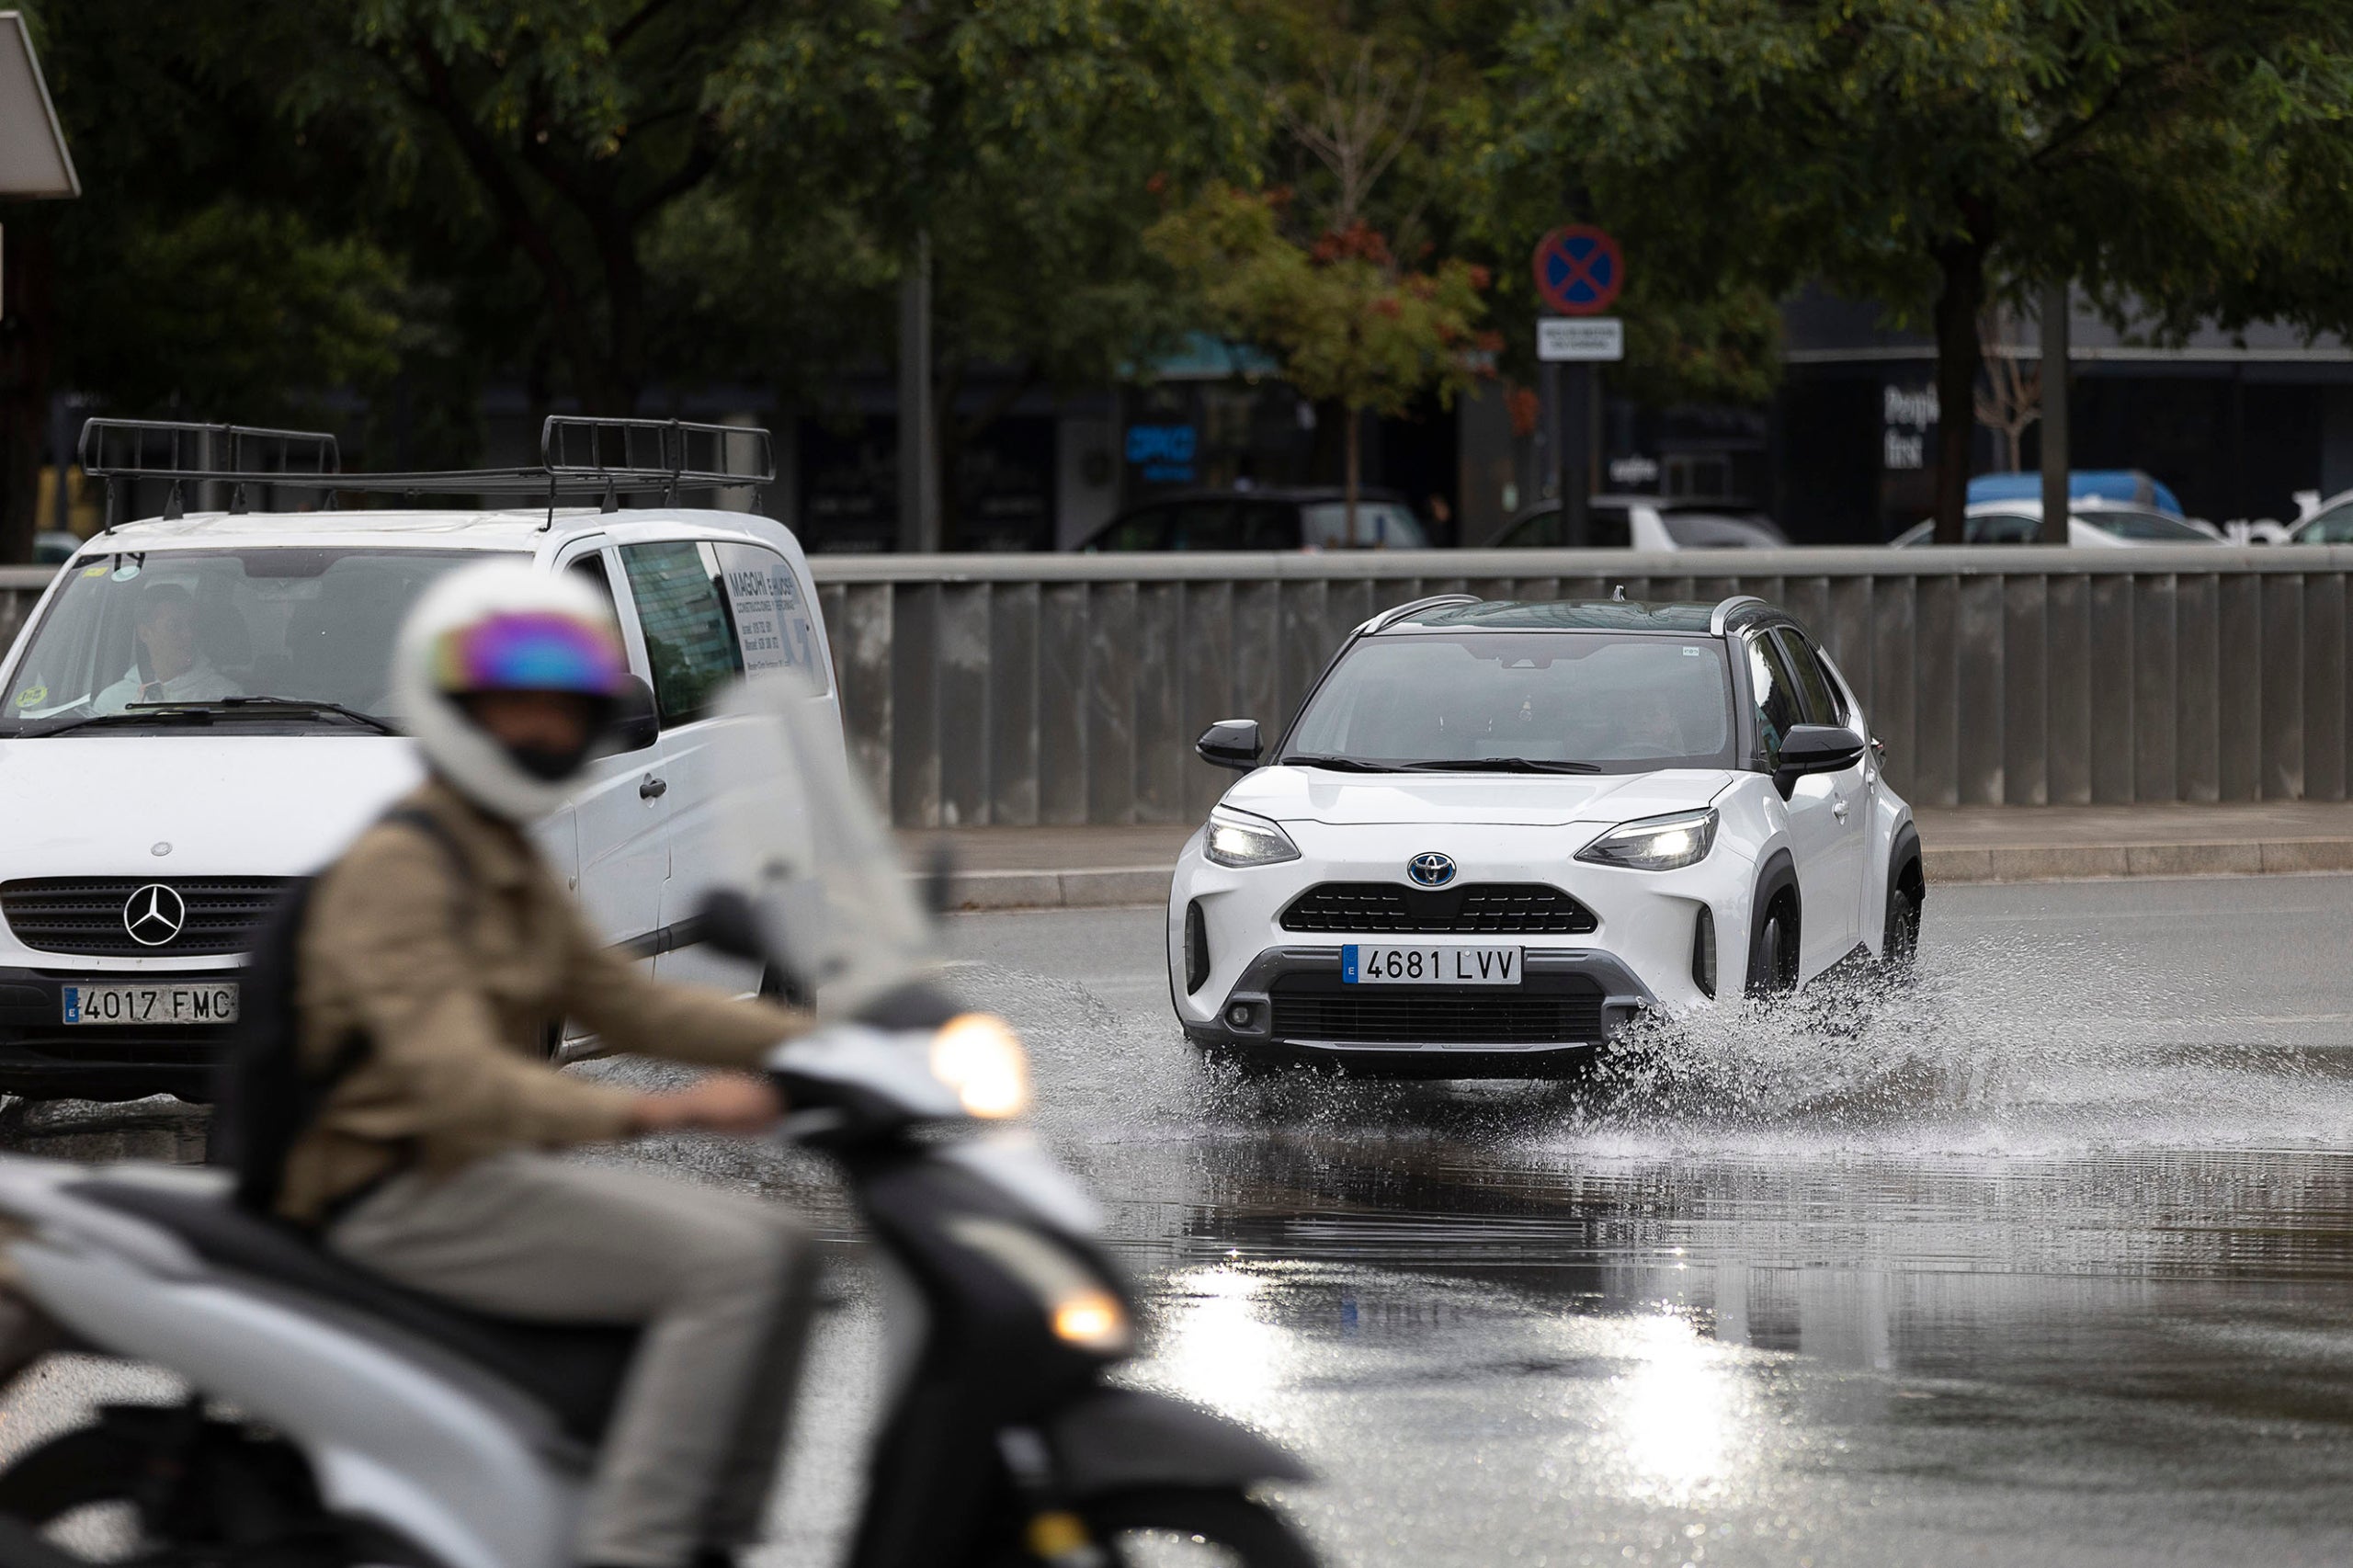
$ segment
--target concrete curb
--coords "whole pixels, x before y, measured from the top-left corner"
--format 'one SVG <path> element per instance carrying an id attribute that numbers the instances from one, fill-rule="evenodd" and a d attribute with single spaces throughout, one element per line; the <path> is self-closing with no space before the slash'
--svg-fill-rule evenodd
<path id="1" fill-rule="evenodd" d="M 2353 870 L 2353 838 L 2301 839 L 1981 847 L 1927 847 L 1923 857 L 1930 883 L 1996 882 L 2086 880 L 2133 877 L 2249 876 Z"/>
<path id="2" fill-rule="evenodd" d="M 1927 848 L 1924 864 L 1930 884 L 2053 881 L 2138 877 L 2216 877 L 2353 871 L 2353 837 L 2167 843 Z M 961 911 L 1129 907 L 1156 905 L 1167 898 L 1171 871 L 1165 865 L 1066 869 L 965 871 L 953 875 L 950 905 Z"/>

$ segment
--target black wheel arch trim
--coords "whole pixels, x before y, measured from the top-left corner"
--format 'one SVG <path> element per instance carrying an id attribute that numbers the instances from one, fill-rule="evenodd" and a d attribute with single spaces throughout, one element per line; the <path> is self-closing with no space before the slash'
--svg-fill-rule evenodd
<path id="1" fill-rule="evenodd" d="M 1063 1484 L 1074 1499 L 1148 1486 L 1246 1487 L 1267 1482 L 1311 1480 L 1313 1474 L 1300 1460 L 1255 1432 L 1199 1406 L 1149 1391 L 1101 1387 L 1056 1412 L 1045 1425 Z"/>
<path id="2" fill-rule="evenodd" d="M 1759 869 L 1754 887 L 1749 922 L 1745 983 L 1753 986 L 1761 952 L 1759 948 L 1767 912 L 1784 891 L 1797 904 L 1800 932 L 1802 928 L 1803 902 L 1791 852 L 1785 846 L 1773 851 Z"/>
<path id="3" fill-rule="evenodd" d="M 1898 831 L 1892 844 L 1887 869 L 1887 892 L 1892 896 L 1901 883 L 1904 869 L 1910 864 L 1920 864 L 1921 902 L 1925 902 L 1926 882 L 1924 857 L 1916 826 L 1907 820 Z"/>

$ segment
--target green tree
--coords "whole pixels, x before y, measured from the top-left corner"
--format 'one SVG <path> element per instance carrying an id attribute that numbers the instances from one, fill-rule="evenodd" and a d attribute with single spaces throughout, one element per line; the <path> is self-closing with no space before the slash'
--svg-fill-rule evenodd
<path id="1" fill-rule="evenodd" d="M 1030 389 L 1100 387 L 1186 326 L 1141 235 L 1161 209 L 1157 189 L 1246 162 L 1254 131 L 1251 105 L 1236 91 L 1230 29 L 1220 8 L 1205 0 L 949 0 L 917 6 L 889 0 L 842 0 L 781 17 L 756 33 L 726 71 L 714 97 L 726 137 L 742 151 L 741 211 L 755 233 L 782 236 L 815 222 L 853 263 L 864 319 L 886 324 L 900 276 L 921 247 L 930 256 L 940 485 L 951 540 L 961 453 Z M 963 409 L 963 392 L 984 367 L 1011 372 L 984 403 Z"/>
<path id="2" fill-rule="evenodd" d="M 2260 310 L 2303 321 L 2342 307 L 2272 266 L 2297 170 L 2282 153 L 2314 125 L 2340 125 L 2353 101 L 2353 9 L 2330 0 L 1590 0 L 1530 9 L 1512 36 L 1506 76 L 1514 104 L 1498 165 L 1586 195 L 1598 218 L 1627 234 L 1646 267 L 1703 267 L 1779 295 L 1811 277 L 1934 330 L 1938 354 L 1938 539 L 1960 539 L 1980 363 L 1978 318 L 1990 295 L 2071 277 L 2116 317 L 2152 316 L 2178 329 L 2200 316 Z"/>
<path id="3" fill-rule="evenodd" d="M 1176 269 L 1218 327 L 1277 355 L 1285 379 L 1311 400 L 1337 403 L 1346 413 L 1345 474 L 1347 537 L 1356 540 L 1362 415 L 1402 415 L 1421 396 L 1434 392 L 1444 405 L 1477 374 L 1472 353 L 1486 269 L 1456 258 L 1427 270 L 1406 268 L 1392 255 L 1382 235 L 1361 221 L 1306 241 L 1284 232 L 1288 193 L 1256 194 L 1220 185 L 1154 225 L 1147 239 Z"/>
<path id="4" fill-rule="evenodd" d="M 189 58 L 178 29 L 154 28 L 151 10 L 130 0 L 42 4 L 29 12 L 50 88 L 84 184 L 80 199 L 12 209 L 6 230 L 7 306 L 0 332 L 0 561 L 29 559 L 36 487 L 53 392 L 86 392 L 113 413 L 275 422 L 319 418 L 334 391 L 381 392 L 420 328 L 420 302 L 397 256 L 354 228 L 347 206 L 318 196 L 339 186 L 320 151 L 277 133 L 264 106 Z"/>

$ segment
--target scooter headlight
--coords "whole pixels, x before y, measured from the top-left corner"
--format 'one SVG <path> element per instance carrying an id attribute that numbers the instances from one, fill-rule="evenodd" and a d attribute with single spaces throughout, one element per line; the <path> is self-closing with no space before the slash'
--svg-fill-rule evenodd
<path id="1" fill-rule="evenodd" d="M 1602 834 L 1574 858 L 1582 862 L 1647 870 L 1669 870 L 1695 864 L 1708 855 L 1716 833 L 1719 813 L 1712 808 L 1629 822 Z"/>
<path id="2" fill-rule="evenodd" d="M 1210 815 L 1203 850 L 1206 858 L 1220 866 L 1241 869 L 1283 862 L 1300 858 L 1300 851 L 1279 824 L 1270 820 L 1220 805 Z"/>
<path id="3" fill-rule="evenodd" d="M 928 1054 L 932 1074 L 955 1092 L 964 1112 L 976 1118 L 1000 1119 L 1020 1116 L 1028 1108 L 1030 1096 L 1026 1052 L 1017 1034 L 1004 1020 L 994 1016 L 975 1013 L 958 1016 L 941 1028 L 935 1036 Z"/>
<path id="4" fill-rule="evenodd" d="M 1032 1231 L 1004 1221 L 969 1215 L 949 1221 L 948 1228 L 955 1239 L 993 1261 L 1037 1294 L 1055 1337 L 1078 1348 L 1112 1356 L 1124 1354 L 1132 1345 L 1132 1328 L 1126 1308 L 1116 1294 L 1061 1248 Z"/>

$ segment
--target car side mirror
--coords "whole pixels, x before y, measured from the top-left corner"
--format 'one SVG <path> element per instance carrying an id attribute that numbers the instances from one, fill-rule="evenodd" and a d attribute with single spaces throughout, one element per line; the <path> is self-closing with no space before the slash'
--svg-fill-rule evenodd
<path id="1" fill-rule="evenodd" d="M 705 893 L 697 912 L 696 936 L 701 943 L 727 957 L 756 961 L 766 960 L 767 952 L 758 915 L 749 898 L 737 889 L 715 888 Z"/>
<path id="2" fill-rule="evenodd" d="M 1799 778 L 1813 774 L 1839 771 L 1857 764 L 1868 745 L 1863 736 L 1850 727 L 1801 724 L 1793 726 L 1782 736 L 1773 779 L 1786 800 Z"/>
<path id="3" fill-rule="evenodd" d="M 1245 772 L 1256 767 L 1263 750 L 1260 727 L 1256 719 L 1232 719 L 1216 722 L 1204 731 L 1196 743 L 1196 753 L 1204 760 L 1215 766 Z"/>
<path id="4" fill-rule="evenodd" d="M 624 676 L 622 688 L 616 699 L 616 711 L 608 730 L 607 755 L 619 755 L 640 750 L 654 744 L 659 738 L 660 723 L 654 693 L 646 681 L 633 674 Z"/>

